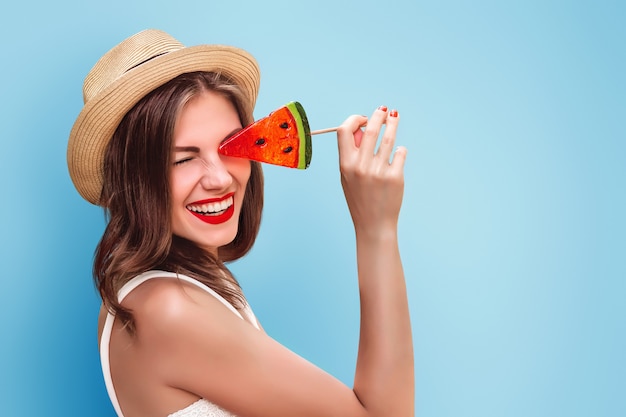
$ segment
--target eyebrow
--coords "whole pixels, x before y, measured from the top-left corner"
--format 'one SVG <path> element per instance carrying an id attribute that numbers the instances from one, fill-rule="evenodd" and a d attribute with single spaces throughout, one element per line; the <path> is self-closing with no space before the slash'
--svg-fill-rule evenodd
<path id="1" fill-rule="evenodd" d="M 174 148 L 174 152 L 186 152 L 199 153 L 200 149 L 198 147 L 192 146 L 187 146 L 181 147 L 177 146 Z"/>
<path id="2" fill-rule="evenodd" d="M 195 146 L 178 146 L 174 147 L 174 152 L 187 152 L 198 153 L 200 152 L 200 148 Z M 222 142 L 228 139 L 238 132 L 242 130 L 244 128 L 235 128 L 235 129 L 226 135 L 220 142 Z"/>

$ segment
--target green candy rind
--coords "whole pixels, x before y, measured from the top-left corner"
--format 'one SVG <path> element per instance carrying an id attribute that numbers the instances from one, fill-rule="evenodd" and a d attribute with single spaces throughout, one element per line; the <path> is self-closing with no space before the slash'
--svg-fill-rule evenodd
<path id="1" fill-rule="evenodd" d="M 304 146 L 300 146 L 299 149 L 298 169 L 306 169 L 310 164 L 312 156 L 312 144 L 309 125 L 307 117 L 302 105 L 298 102 L 294 101 L 287 104 L 286 106 L 291 112 L 297 124 L 298 132 L 304 132 L 305 140 Z"/>

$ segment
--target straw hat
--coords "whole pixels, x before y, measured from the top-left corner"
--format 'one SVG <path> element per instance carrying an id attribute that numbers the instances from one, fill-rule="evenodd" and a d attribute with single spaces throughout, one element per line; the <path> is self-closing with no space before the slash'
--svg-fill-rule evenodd
<path id="1" fill-rule="evenodd" d="M 202 45 L 186 47 L 165 32 L 151 29 L 143 31 L 126 39 L 105 54 L 88 73 L 83 86 L 84 106 L 71 130 L 68 144 L 67 159 L 70 176 L 80 195 L 92 204 L 100 204 L 103 176 L 103 164 L 105 150 L 114 132 L 124 116 L 138 101 L 151 91 L 183 73 L 199 71 L 220 72 L 233 80 L 240 87 L 247 98 L 248 111 L 251 115 L 257 98 L 260 81 L 260 72 L 256 60 L 246 51 L 234 47 L 219 45 Z"/>

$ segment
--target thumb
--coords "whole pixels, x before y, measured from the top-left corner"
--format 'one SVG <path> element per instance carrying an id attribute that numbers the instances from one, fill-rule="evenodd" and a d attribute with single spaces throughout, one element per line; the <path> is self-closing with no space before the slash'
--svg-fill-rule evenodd
<path id="1" fill-rule="evenodd" d="M 337 129 L 337 133 L 339 152 L 342 153 L 360 146 L 363 133 L 359 128 L 367 123 L 367 117 L 359 115 L 352 115 L 345 120 Z"/>

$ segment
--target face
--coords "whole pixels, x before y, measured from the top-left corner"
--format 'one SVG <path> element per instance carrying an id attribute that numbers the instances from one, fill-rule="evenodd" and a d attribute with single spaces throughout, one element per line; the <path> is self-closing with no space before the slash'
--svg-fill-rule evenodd
<path id="1" fill-rule="evenodd" d="M 242 128 L 237 111 L 229 99 L 211 91 L 200 94 L 189 101 L 179 115 L 174 132 L 170 181 L 173 233 L 194 242 L 217 256 L 217 248 L 231 242 L 237 234 L 239 216 L 244 195 L 251 170 L 250 160 L 218 155 L 218 147 L 222 141 Z"/>

